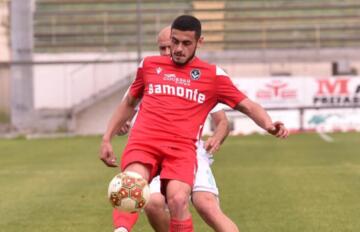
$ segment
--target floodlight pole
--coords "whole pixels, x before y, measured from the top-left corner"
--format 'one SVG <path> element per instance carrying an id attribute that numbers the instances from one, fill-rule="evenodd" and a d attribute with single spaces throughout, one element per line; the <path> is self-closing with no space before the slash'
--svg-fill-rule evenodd
<path id="1" fill-rule="evenodd" d="M 19 65 L 11 65 L 11 124 L 21 131 L 30 129 L 31 127 L 34 115 L 33 71 L 33 67 L 27 64 Z M 13 63 L 27 63 L 32 61 L 33 49 L 33 22 L 34 0 L 11 0 L 11 58 Z"/>
<path id="2" fill-rule="evenodd" d="M 137 16 L 137 58 L 138 64 L 141 62 L 142 58 L 142 44 L 143 40 L 142 23 L 142 14 L 141 10 L 142 0 L 137 0 L 136 10 Z"/>

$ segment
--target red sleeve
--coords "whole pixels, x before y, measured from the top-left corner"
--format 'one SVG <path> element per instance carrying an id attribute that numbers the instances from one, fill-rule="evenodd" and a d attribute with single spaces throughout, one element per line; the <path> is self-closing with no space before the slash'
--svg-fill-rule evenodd
<path id="1" fill-rule="evenodd" d="M 246 98 L 248 97 L 243 93 L 236 87 L 228 76 L 223 70 L 218 67 L 216 67 L 216 88 L 218 100 L 223 103 L 233 108 L 240 102 Z"/>
<path id="2" fill-rule="evenodd" d="M 143 67 L 144 59 L 140 64 L 137 71 L 136 77 L 133 83 L 131 84 L 129 93 L 130 93 L 131 96 L 135 98 L 142 98 L 142 97 L 144 93 L 144 89 L 145 87 L 143 75 Z"/>

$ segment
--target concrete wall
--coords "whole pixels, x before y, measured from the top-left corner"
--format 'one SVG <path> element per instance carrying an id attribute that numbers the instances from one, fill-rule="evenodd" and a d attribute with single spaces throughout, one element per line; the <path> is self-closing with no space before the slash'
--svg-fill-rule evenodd
<path id="1" fill-rule="evenodd" d="M 231 76 L 243 77 L 241 76 L 250 77 L 279 76 L 288 76 L 285 74 L 289 74 L 291 76 L 315 76 L 319 77 L 326 76 L 331 76 L 331 63 L 327 62 L 319 62 L 315 63 L 301 62 L 288 63 L 282 62 L 275 62 L 273 63 L 240 63 L 235 65 L 233 64 L 225 64 L 221 65 L 228 73 Z"/>
<path id="2" fill-rule="evenodd" d="M 78 134 L 102 134 L 112 113 L 121 99 L 124 93 L 124 89 L 117 90 L 110 95 L 99 100 L 97 97 L 108 90 L 117 86 L 116 83 L 130 73 L 134 73 L 137 66 L 136 62 L 128 63 L 111 62 L 104 64 L 94 64 L 90 63 L 80 64 L 75 61 L 81 61 L 128 59 L 136 58 L 136 54 L 122 53 L 124 54 L 112 53 L 105 53 L 103 54 L 34 54 L 35 61 L 40 62 L 65 61 L 65 63 L 36 65 L 34 67 L 34 99 L 35 109 L 40 112 L 46 112 L 40 114 L 41 121 L 44 122 L 44 114 L 48 122 L 41 124 L 49 130 L 54 129 L 55 131 L 68 130 L 73 131 Z M 300 76 L 331 77 L 331 61 L 303 62 L 283 62 L 279 61 L 269 62 L 236 62 L 235 60 L 230 62 L 222 62 L 218 59 L 215 63 L 224 68 L 230 76 L 239 78 L 248 77 L 264 77 L 274 75 L 288 74 L 293 77 Z M 80 104 L 86 102 L 86 99 L 95 101 L 88 101 L 89 104 L 79 110 L 71 111 Z M 351 66 L 357 68 L 360 66 L 360 62 L 352 61 Z M 76 63 L 71 64 L 72 60 Z"/>
<path id="3" fill-rule="evenodd" d="M 121 79 L 135 72 L 138 64 L 135 62 L 122 63 L 118 62 L 100 63 L 94 64 L 89 61 L 106 61 L 128 59 L 136 59 L 136 53 L 84 53 L 82 54 L 34 54 L 34 61 L 39 62 L 56 62 L 61 61 L 64 63 L 37 65 L 33 66 L 34 74 L 34 105 L 35 109 L 47 109 L 52 108 L 59 109 L 70 108 L 95 95 L 105 90 Z M 324 61 L 302 62 L 298 61 L 288 62 L 284 61 L 262 62 L 243 62 L 234 60 L 229 62 L 224 62 L 221 58 L 221 52 L 217 52 L 218 56 L 216 61 L 213 62 L 225 69 L 231 77 L 255 77 L 278 76 L 303 76 L 326 77 L 332 76 L 332 66 L 330 61 Z M 360 71 L 360 61 L 352 60 L 349 65 Z M 75 63 L 71 64 L 72 61 L 88 61 L 90 62 L 81 64 Z M 144 55 L 155 54 L 153 53 L 144 54 Z M 202 55 L 205 52 L 198 52 Z"/>
<path id="4" fill-rule="evenodd" d="M 90 53 L 88 54 L 34 54 L 34 61 L 39 62 L 54 62 L 54 64 L 38 64 L 33 67 L 34 73 L 34 105 L 35 109 L 44 109 L 55 108 L 57 109 L 70 108 L 95 95 L 107 89 L 123 78 L 128 76 L 136 71 L 137 67 L 137 62 L 130 62 L 122 63 L 111 60 L 136 59 L 136 53 Z M 103 61 L 109 63 L 93 63 L 93 61 Z M 81 60 L 83 63 L 74 63 Z"/>
<path id="5" fill-rule="evenodd" d="M 72 124 L 73 129 L 76 134 L 86 135 L 91 134 L 103 134 L 105 131 L 108 122 L 112 114 L 120 102 L 127 89 L 128 88 L 124 88 L 115 93 L 99 102 L 97 102 L 93 105 L 82 111 L 74 115 L 73 116 L 73 126 Z"/>

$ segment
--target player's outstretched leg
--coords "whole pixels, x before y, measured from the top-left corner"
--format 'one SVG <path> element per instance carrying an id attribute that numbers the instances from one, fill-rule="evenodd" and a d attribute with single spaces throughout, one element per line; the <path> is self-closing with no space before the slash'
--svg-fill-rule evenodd
<path id="1" fill-rule="evenodd" d="M 189 198 L 191 190 L 191 186 L 181 181 L 175 180 L 169 180 L 166 189 L 166 193 L 168 205 L 170 212 L 170 218 L 171 216 L 170 225 L 170 232 L 179 232 L 177 231 L 186 232 L 193 232 L 193 225 L 191 215 L 189 209 Z"/>
<path id="2" fill-rule="evenodd" d="M 137 221 L 138 217 L 138 213 L 132 213 L 122 212 L 116 209 L 113 209 L 113 222 L 115 230 L 115 232 L 130 232 Z"/>
<path id="3" fill-rule="evenodd" d="M 122 227 L 115 229 L 115 231 L 113 232 L 129 232 L 126 228 Z"/>
<path id="4" fill-rule="evenodd" d="M 115 232 L 130 232 L 135 224 L 138 218 L 138 213 L 132 213 L 122 212 L 118 210 L 114 209 L 113 212 L 113 221 L 115 229 Z M 149 178 L 150 172 L 148 167 L 140 163 L 135 162 L 128 165 L 123 171 L 123 172 L 128 171 L 136 172 L 137 173 L 143 177 L 144 179 L 149 180 Z"/>
<path id="5" fill-rule="evenodd" d="M 207 192 L 192 192 L 192 201 L 194 206 L 199 214 L 205 222 L 217 232 L 239 232 L 239 230 L 234 222 L 223 213 L 218 202 L 217 197 L 213 193 Z"/>

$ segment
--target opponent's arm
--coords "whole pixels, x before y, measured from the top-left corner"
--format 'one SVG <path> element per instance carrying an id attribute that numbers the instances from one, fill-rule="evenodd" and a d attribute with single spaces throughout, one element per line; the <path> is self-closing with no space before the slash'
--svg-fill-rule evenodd
<path id="1" fill-rule="evenodd" d="M 121 128 L 132 116 L 135 108 L 137 104 L 138 100 L 129 94 L 127 94 L 123 99 L 112 116 L 108 124 L 106 131 L 103 136 L 102 141 L 100 153 L 100 158 L 107 166 L 112 167 L 117 167 L 116 161 L 116 157 L 115 157 L 111 143 L 112 139 Z"/>
<path id="2" fill-rule="evenodd" d="M 127 134 L 130 130 L 131 126 L 131 122 L 136 114 L 137 110 L 135 109 L 133 109 L 131 113 L 130 119 L 125 122 L 125 123 L 122 127 L 121 126 L 117 132 L 116 130 L 116 135 L 120 135 L 119 136 Z"/>
<path id="3" fill-rule="evenodd" d="M 229 134 L 229 125 L 228 120 L 224 111 L 222 110 L 210 114 L 215 124 L 215 129 L 214 134 L 207 139 L 205 143 L 204 147 L 208 152 L 212 154 L 219 150 L 220 146 Z"/>
<path id="4" fill-rule="evenodd" d="M 235 109 L 245 114 L 249 117 L 259 126 L 265 130 L 269 133 L 279 138 L 285 138 L 287 137 L 289 133 L 282 122 L 275 122 L 273 123 L 270 117 L 263 107 L 247 98 L 243 100 L 235 106 Z"/>

